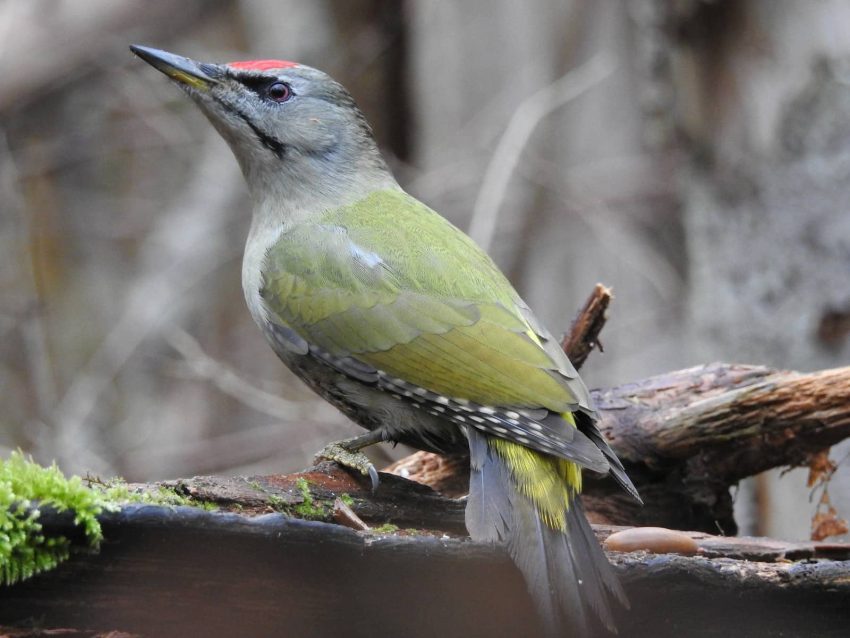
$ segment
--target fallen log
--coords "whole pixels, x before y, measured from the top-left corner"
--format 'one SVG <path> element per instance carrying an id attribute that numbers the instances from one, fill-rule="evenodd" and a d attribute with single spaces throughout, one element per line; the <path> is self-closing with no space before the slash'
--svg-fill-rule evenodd
<path id="1" fill-rule="evenodd" d="M 0 624 L 14 625 L 16 638 L 44 633 L 46 627 L 61 635 L 95 636 L 111 630 L 143 635 L 443 636 L 447 637 L 539 635 L 540 628 L 520 575 L 500 546 L 473 543 L 465 534 L 463 515 L 468 466 L 464 456 L 440 457 L 419 453 L 391 466 L 374 493 L 367 480 L 326 461 L 297 474 L 230 478 L 200 477 L 129 487 L 141 491 L 170 490 L 212 511 L 189 507 L 131 506 L 100 516 L 106 541 L 97 555 L 79 551 L 57 569 L 1 591 Z M 843 637 L 850 617 L 850 544 L 785 542 L 768 539 L 717 537 L 706 530 L 734 531 L 729 487 L 744 477 L 776 466 L 800 464 L 850 435 L 850 368 L 803 374 L 749 366 L 711 364 L 593 393 L 603 428 L 648 504 L 639 510 L 605 480 L 588 481 L 586 503 L 595 520 L 610 523 L 594 527 L 622 581 L 633 607 L 617 611 L 621 637 L 630 638 L 817 635 Z M 598 340 L 609 292 L 598 286 L 566 342 L 589 352 Z M 79 535 L 72 513 L 45 511 L 41 520 L 47 534 Z M 687 532 L 612 527 L 611 522 L 696 530 Z M 36 633 L 20 633 L 32 619 L 38 619 Z"/>
<path id="2" fill-rule="evenodd" d="M 100 517 L 107 541 L 96 555 L 78 553 L 55 570 L 3 590 L 0 599 L 0 625 L 37 626 L 28 633 L 14 632 L 16 638 L 50 635 L 92 635 L 115 631 L 148 636 L 347 636 L 468 637 L 540 635 L 540 629 L 521 577 L 501 547 L 471 542 L 467 537 L 436 533 L 360 532 L 335 524 L 303 520 L 279 513 L 256 515 L 184 507 L 132 506 Z M 644 552 L 608 553 L 631 601 L 631 611 L 617 610 L 621 638 L 633 638 L 815 635 L 828 638 L 845 636 L 850 613 L 850 544 L 783 543 L 766 539 L 721 538 L 690 532 L 699 550 L 692 556 Z M 43 520 L 47 532 L 74 535 L 73 515 L 50 512 Z M 595 526 L 600 541 L 619 528 Z"/>

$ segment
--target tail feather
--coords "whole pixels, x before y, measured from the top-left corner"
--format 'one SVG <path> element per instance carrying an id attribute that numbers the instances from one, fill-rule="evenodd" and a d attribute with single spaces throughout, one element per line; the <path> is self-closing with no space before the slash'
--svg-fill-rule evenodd
<path id="1" fill-rule="evenodd" d="M 486 436 L 470 429 L 469 436 L 471 466 L 470 489 L 466 512 L 466 523 L 471 536 L 476 540 L 505 542 L 512 558 L 523 575 L 549 636 L 588 636 L 591 630 L 592 621 L 588 609 L 611 631 L 616 631 L 609 601 L 612 597 L 626 605 L 626 598 L 617 578 L 595 538 L 576 493 L 565 512 L 563 529 L 553 527 L 538 510 L 532 498 L 519 487 L 515 471 L 489 442 Z M 540 463 L 552 463 L 557 461 L 539 454 Z M 564 491 L 569 490 L 566 482 L 559 487 Z"/>
<path id="2" fill-rule="evenodd" d="M 642 505 L 643 502 L 636 488 L 628 476 L 621 462 L 597 427 L 593 420 L 581 414 L 577 424 L 578 429 L 599 448 L 609 464 L 609 473 L 614 480 L 619 485 L 638 503 Z"/>
<path id="3" fill-rule="evenodd" d="M 491 453 L 487 444 L 487 437 L 471 427 L 469 432 L 470 462 L 471 467 L 469 493 L 465 516 L 465 521 L 468 532 L 473 539 L 484 542 L 498 542 L 506 539 L 510 523 L 506 519 L 511 511 L 511 491 L 504 488 L 506 477 L 504 473 L 506 469 L 503 464 L 493 463 L 490 459 Z"/>
<path id="4" fill-rule="evenodd" d="M 567 635 L 584 636 L 590 634 L 590 620 L 587 613 L 588 606 L 583 591 L 586 586 L 579 575 L 568 538 L 562 533 L 549 527 L 538 518 L 536 536 L 528 536 L 520 532 L 509 546 L 516 545 L 517 554 L 535 552 L 535 546 L 539 546 L 542 550 L 540 558 L 544 561 L 544 565 L 529 565 L 531 575 L 535 570 L 544 569 L 548 571 L 546 581 L 529 587 L 533 599 L 540 605 L 538 601 L 545 600 L 547 609 L 539 608 L 549 636 L 565 636 L 565 627 L 571 630 Z M 529 573 L 521 569 L 529 580 Z"/>
<path id="5" fill-rule="evenodd" d="M 569 544 L 579 574 L 593 574 L 588 584 L 586 599 L 597 611 L 600 618 L 610 630 L 615 631 L 611 610 L 608 602 L 612 596 L 624 608 L 630 607 L 628 600 L 616 574 L 610 565 L 586 517 L 581 500 L 577 497 L 567 515 L 567 531 L 565 538 L 569 538 Z"/>

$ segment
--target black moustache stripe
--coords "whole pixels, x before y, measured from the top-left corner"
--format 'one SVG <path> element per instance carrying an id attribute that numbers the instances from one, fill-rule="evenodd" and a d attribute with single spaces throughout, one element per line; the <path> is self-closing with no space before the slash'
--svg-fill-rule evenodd
<path id="1" fill-rule="evenodd" d="M 242 119 L 252 130 L 262 145 L 274 153 L 280 159 L 285 158 L 287 145 L 269 135 L 257 127 L 245 113 L 239 109 L 227 103 L 216 97 L 212 98 L 225 109 L 233 113 Z"/>

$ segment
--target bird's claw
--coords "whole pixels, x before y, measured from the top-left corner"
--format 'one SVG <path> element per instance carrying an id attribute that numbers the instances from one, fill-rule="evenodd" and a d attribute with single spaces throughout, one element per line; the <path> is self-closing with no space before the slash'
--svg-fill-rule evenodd
<path id="1" fill-rule="evenodd" d="M 374 465 L 365 454 L 359 451 L 352 451 L 347 448 L 344 441 L 331 443 L 315 455 L 314 461 L 318 461 L 323 459 L 333 461 L 346 468 L 358 471 L 361 474 L 370 478 L 371 482 L 372 492 L 376 491 L 380 482 L 379 474 Z"/>
<path id="2" fill-rule="evenodd" d="M 372 490 L 373 493 L 377 491 L 380 481 L 379 474 L 377 470 L 371 462 L 370 462 L 368 466 L 368 474 L 371 480 Z"/>

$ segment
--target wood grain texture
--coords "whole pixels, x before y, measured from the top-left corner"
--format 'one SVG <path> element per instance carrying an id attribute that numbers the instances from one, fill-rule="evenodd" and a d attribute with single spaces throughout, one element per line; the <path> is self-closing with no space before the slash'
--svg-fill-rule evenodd
<path id="1" fill-rule="evenodd" d="M 38 627 L 92 632 L 110 630 L 153 636 L 364 636 L 456 637 L 540 635 L 537 621 L 520 576 L 501 547 L 479 544 L 448 534 L 386 534 L 355 531 L 339 525 L 301 520 L 279 513 L 255 516 L 182 507 L 133 506 L 101 517 L 106 540 L 99 554 L 78 553 L 56 570 L 3 590 L 0 600 L 0 625 L 25 625 L 38 617 Z M 721 539 L 700 533 L 690 533 L 701 549 L 696 557 L 638 552 L 608 554 L 623 582 L 633 609 L 619 612 L 620 637 L 632 638 L 818 635 L 836 638 L 845 634 L 850 614 L 850 546 L 832 546 L 832 556 L 843 560 L 788 560 L 800 546 L 762 539 Z M 46 512 L 43 520 L 48 531 L 73 532 L 73 516 Z M 617 528 L 596 526 L 600 540 Z M 804 544 L 808 553 L 815 557 L 819 544 Z M 283 484 L 280 476 L 266 484 Z M 207 480 L 207 493 L 216 488 Z"/>

